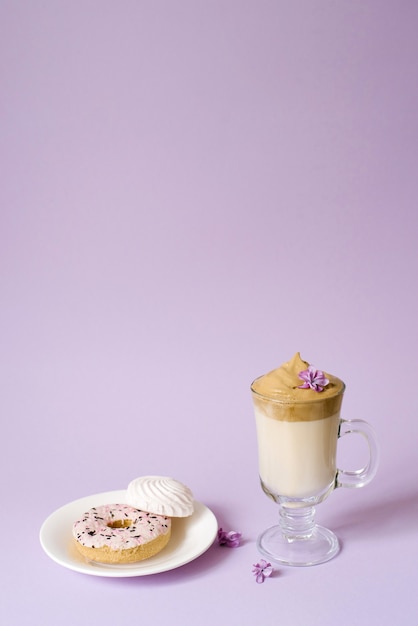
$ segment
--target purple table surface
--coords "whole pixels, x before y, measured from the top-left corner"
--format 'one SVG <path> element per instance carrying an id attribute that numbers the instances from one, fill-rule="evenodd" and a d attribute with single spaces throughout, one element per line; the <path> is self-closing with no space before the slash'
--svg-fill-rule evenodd
<path id="1" fill-rule="evenodd" d="M 9 626 L 136 623 L 227 624 L 391 625 L 415 623 L 418 613 L 416 582 L 418 546 L 417 415 L 416 377 L 418 301 L 417 196 L 418 85 L 416 79 L 418 4 L 412 1 L 288 2 L 260 0 L 72 2 L 6 0 L 0 4 L 1 142 L 2 183 L 0 189 L 0 411 L 2 427 L 2 548 L 0 622 Z M 259 486 L 255 429 L 249 386 L 253 379 L 289 359 L 298 350 L 305 359 L 345 380 L 344 418 L 366 418 L 376 429 L 381 449 L 380 469 L 372 484 L 361 490 L 338 489 L 317 510 L 318 521 L 336 532 L 343 546 L 339 555 L 327 564 L 306 568 L 279 567 L 263 584 L 256 584 L 251 568 L 260 558 L 255 544 L 259 533 L 277 520 L 277 506 L 266 498 Z M 130 578 L 94 577 L 61 567 L 43 552 L 38 536 L 42 523 L 54 510 L 78 498 L 126 487 L 130 480 L 147 473 L 174 477 L 190 486 L 197 500 L 211 508 L 221 528 L 242 532 L 242 546 L 233 549 L 214 543 L 201 557 L 170 571 Z M 366 454 L 360 440 L 340 441 L 339 462 L 356 467 Z"/>

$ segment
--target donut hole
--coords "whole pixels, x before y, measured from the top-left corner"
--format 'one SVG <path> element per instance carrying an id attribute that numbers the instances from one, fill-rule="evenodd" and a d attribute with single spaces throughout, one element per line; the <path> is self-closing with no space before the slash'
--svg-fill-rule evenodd
<path id="1" fill-rule="evenodd" d="M 114 520 L 108 523 L 107 526 L 114 529 L 121 529 L 130 527 L 132 524 L 132 520 L 128 519 L 124 519 L 120 520 Z"/>

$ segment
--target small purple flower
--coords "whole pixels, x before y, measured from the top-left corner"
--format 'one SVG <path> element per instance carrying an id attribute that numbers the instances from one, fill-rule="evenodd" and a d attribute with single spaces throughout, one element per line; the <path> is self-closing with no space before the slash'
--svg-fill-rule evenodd
<path id="1" fill-rule="evenodd" d="M 258 563 L 254 564 L 252 572 L 256 577 L 256 583 L 263 583 L 266 577 L 270 577 L 274 571 L 272 565 L 262 558 Z"/>
<path id="2" fill-rule="evenodd" d="M 307 370 L 302 371 L 298 373 L 299 378 L 305 381 L 305 382 L 297 388 L 306 389 L 310 388 L 318 392 L 322 392 L 325 386 L 329 384 L 329 380 L 325 376 L 323 371 L 315 369 L 311 364 Z"/>
<path id="3" fill-rule="evenodd" d="M 219 545 L 225 545 L 228 547 L 239 547 L 241 538 L 241 533 L 234 531 L 230 531 L 226 532 L 221 528 L 219 528 L 217 536 Z"/>

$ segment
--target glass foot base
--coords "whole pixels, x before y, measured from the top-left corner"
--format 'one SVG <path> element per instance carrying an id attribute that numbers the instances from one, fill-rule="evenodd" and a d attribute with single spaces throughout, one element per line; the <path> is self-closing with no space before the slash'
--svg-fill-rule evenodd
<path id="1" fill-rule="evenodd" d="M 331 531 L 316 524 L 309 534 L 305 535 L 288 537 L 284 534 L 281 526 L 277 525 L 264 531 L 259 537 L 257 541 L 257 545 L 258 549 L 263 556 L 270 561 L 283 565 L 298 566 L 309 566 L 323 563 L 331 559 L 338 553 L 340 548 L 336 535 Z"/>

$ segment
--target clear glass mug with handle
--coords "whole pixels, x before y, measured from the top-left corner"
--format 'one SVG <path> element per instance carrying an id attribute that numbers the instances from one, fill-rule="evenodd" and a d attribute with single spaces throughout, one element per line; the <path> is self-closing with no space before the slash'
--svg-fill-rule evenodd
<path id="1" fill-rule="evenodd" d="M 367 485 L 376 474 L 379 456 L 377 440 L 373 429 L 368 422 L 359 419 L 345 420 L 340 417 L 341 407 L 345 386 L 343 382 L 335 395 L 322 400 L 319 395 L 312 401 L 281 400 L 263 395 L 257 391 L 256 379 L 251 386 L 256 422 L 260 481 L 263 491 L 279 505 L 279 523 L 264 531 L 257 540 L 258 549 L 267 559 L 283 565 L 306 566 L 326 562 L 337 554 L 340 548 L 336 535 L 330 530 L 317 525 L 315 521 L 315 507 L 331 494 L 334 489 L 341 487 L 358 488 Z M 338 469 L 336 463 L 338 439 L 349 434 L 360 434 L 366 439 L 370 457 L 365 467 L 352 471 Z"/>

